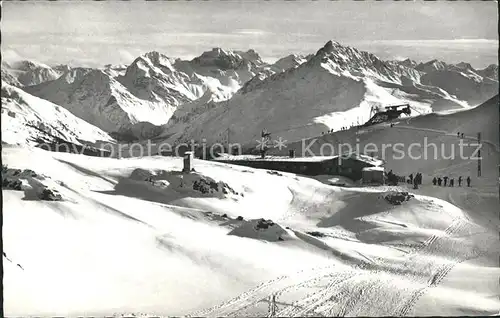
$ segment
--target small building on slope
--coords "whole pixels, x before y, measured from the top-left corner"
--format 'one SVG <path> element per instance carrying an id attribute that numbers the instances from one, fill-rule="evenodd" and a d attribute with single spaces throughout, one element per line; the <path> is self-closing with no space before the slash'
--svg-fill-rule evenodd
<path id="1" fill-rule="evenodd" d="M 241 155 L 235 156 L 226 154 L 222 154 L 218 157 L 214 159 L 214 161 L 256 168 L 280 171 L 312 176 L 323 175 L 334 175 L 346 177 L 354 181 L 362 179 L 363 175 L 363 169 L 369 167 L 381 167 L 377 170 L 383 170 L 384 161 L 366 155 L 355 153 L 350 153 L 341 155 L 333 156 L 297 157 L 269 156 L 262 158 L 260 156 L 246 155 Z"/>
<path id="2" fill-rule="evenodd" d="M 366 167 L 362 169 L 362 180 L 363 184 L 384 184 L 385 182 L 385 170 L 383 167 L 379 166 L 375 166 L 371 167 Z"/>

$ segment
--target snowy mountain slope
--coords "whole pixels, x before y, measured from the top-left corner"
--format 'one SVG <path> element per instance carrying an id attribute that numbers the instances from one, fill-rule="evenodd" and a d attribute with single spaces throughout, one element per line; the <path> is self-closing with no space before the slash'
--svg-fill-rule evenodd
<path id="1" fill-rule="evenodd" d="M 465 73 L 468 75 L 477 77 L 478 74 L 483 77 L 484 76 L 479 73 L 484 72 L 490 72 L 494 71 L 495 67 L 498 68 L 499 67 L 495 65 L 491 65 L 487 67 L 483 70 L 478 70 L 474 69 L 470 63 L 462 62 L 455 64 L 451 64 L 435 59 L 424 63 L 415 64 L 417 63 L 413 61 L 406 60 L 399 63 L 411 63 L 415 69 L 421 72 L 426 73 L 431 73 L 437 71 L 452 71 L 461 73 Z"/>
<path id="2" fill-rule="evenodd" d="M 498 93 L 498 82 L 489 78 L 482 78 L 473 72 L 468 73 L 444 70 L 441 70 L 428 73 L 421 77 L 421 82 L 425 85 L 439 87 L 461 100 L 467 101 L 471 105 L 476 105 L 484 101 L 484 96 L 492 96 Z"/>
<path id="3" fill-rule="evenodd" d="M 394 62 L 384 62 L 368 52 L 364 52 L 330 41 L 305 63 L 281 73 L 254 78 L 243 86 L 239 92 L 228 101 L 227 106 L 215 107 L 201 118 L 197 118 L 187 125 L 185 134 L 177 138 L 182 141 L 193 139 L 197 140 L 205 138 L 210 142 L 220 142 L 219 136 L 230 127 L 232 141 L 246 144 L 260 138 L 260 133 L 264 129 L 280 135 L 287 140 L 296 140 L 306 137 L 317 135 L 330 129 L 338 130 L 340 127 L 368 120 L 372 106 L 383 106 L 394 104 L 408 103 L 420 113 L 446 109 L 467 107 L 467 103 L 457 99 L 441 88 L 420 83 L 421 77 L 427 74 Z"/>
<path id="4" fill-rule="evenodd" d="M 431 151 L 428 158 L 414 158 L 407 156 L 397 160 L 393 153 L 387 153 L 386 167 L 399 174 L 422 172 L 424 176 L 424 184 L 417 190 L 401 186 L 416 194 L 416 202 L 424 202 L 431 197 L 436 197 L 458 206 L 468 221 L 449 215 L 454 221 L 447 226 L 444 235 L 436 233 L 439 247 L 434 245 L 436 241 L 432 238 L 422 245 L 445 258 L 435 262 L 443 264 L 435 268 L 425 259 L 418 260 L 410 253 L 406 255 L 409 263 L 402 263 L 395 268 L 406 268 L 404 281 L 397 282 L 391 275 L 397 275 L 398 270 L 379 271 L 373 276 L 368 272 L 338 272 L 330 274 L 319 273 L 314 278 L 295 276 L 285 278 L 294 281 L 285 283 L 268 282 L 268 287 L 263 291 L 258 287 L 223 303 L 203 311 L 194 312 L 193 316 L 231 316 L 262 315 L 272 311 L 257 300 L 275 297 L 277 306 L 275 310 L 277 316 L 303 316 L 309 314 L 331 316 L 354 315 L 358 316 L 425 315 L 432 313 L 444 315 L 477 314 L 482 311 L 493 314 L 498 310 L 486 298 L 471 300 L 472 294 L 466 294 L 470 287 L 467 282 L 479 282 L 490 289 L 481 291 L 476 295 L 496 295 L 499 290 L 494 277 L 498 271 L 497 261 L 493 258 L 495 247 L 491 245 L 483 251 L 490 251 L 476 254 L 467 247 L 472 241 L 445 242 L 447 234 L 457 238 L 484 231 L 493 235 L 500 225 L 498 214 L 498 160 L 500 151 L 498 129 L 498 95 L 480 106 L 446 115 L 432 114 L 401 122 L 392 129 L 387 126 L 377 129 L 362 131 L 356 137 L 362 149 L 367 143 L 391 145 L 401 141 L 406 146 L 423 143 L 422 137 L 429 137 L 429 143 L 433 142 L 449 150 L 457 141 L 456 132 L 465 132 L 466 142 L 473 142 L 476 131 L 481 131 L 483 140 L 482 157 L 482 177 L 476 177 L 477 160 L 448 159 L 441 157 L 430 159 L 434 155 Z M 297 236 L 325 247 L 334 246 L 338 248 L 359 240 L 371 243 L 373 248 L 382 241 L 392 244 L 404 241 L 402 246 L 419 236 L 418 230 L 407 221 L 419 217 L 443 221 L 446 217 L 429 202 L 424 211 L 419 211 L 412 198 L 408 204 L 386 212 L 378 213 L 385 210 L 374 192 L 373 196 L 352 194 L 342 205 L 346 213 L 334 212 L 332 218 L 324 217 L 336 209 L 339 198 L 328 198 L 332 203 L 327 205 L 322 194 L 308 196 L 300 211 L 307 214 L 307 220 L 320 220 L 321 230 L 314 232 L 314 238 L 294 230 Z M 472 176 L 472 188 L 460 187 L 455 188 L 435 187 L 430 184 L 432 176 L 460 177 Z M 353 236 L 342 236 L 346 241 L 337 243 L 322 229 L 339 226 L 348 231 L 361 231 Z M 348 142 L 350 130 L 323 137 L 335 145 L 341 142 Z M 379 257 L 382 252 L 377 251 L 373 258 L 363 253 L 370 261 L 364 268 L 377 267 L 380 262 L 387 264 Z M 387 229 L 376 220 L 384 222 L 394 222 L 394 232 L 385 237 Z M 477 244 L 494 244 L 489 240 L 478 239 Z M 454 252 L 446 251 L 445 246 L 456 246 Z M 391 299 L 395 307 L 386 306 L 386 299 Z M 473 222 L 477 232 L 468 226 L 466 222 Z M 423 268 L 431 276 L 420 276 Z M 342 215 L 351 217 L 352 221 L 343 220 Z M 463 278 L 471 274 L 475 277 L 470 280 Z M 418 280 L 418 287 L 410 285 Z M 384 214 L 383 221 L 376 216 Z M 242 296 L 249 300 L 241 303 Z M 433 132 L 443 132 L 436 137 Z M 394 289 L 387 293 L 387 286 Z M 471 152 L 466 150 L 465 155 L 470 156 Z M 411 218 L 407 213 L 416 213 Z M 484 266 L 481 270 L 475 266 Z M 339 238 L 338 232 L 334 237 Z"/>
<path id="5" fill-rule="evenodd" d="M 197 119 L 211 109 L 218 107 L 223 104 L 229 99 L 250 76 L 254 76 L 246 82 L 259 81 L 274 74 L 296 67 L 305 62 L 308 57 L 304 57 L 296 55 L 291 55 L 280 60 L 272 65 L 268 65 L 263 62 L 255 51 L 251 50 L 246 52 L 236 51 L 227 51 L 220 49 L 213 49 L 212 51 L 203 53 L 200 57 L 196 58 L 191 61 L 186 61 L 176 60 L 175 66 L 203 83 L 202 90 L 205 94 L 190 102 L 188 102 L 177 108 L 167 124 L 160 127 L 150 127 L 148 136 L 160 139 L 165 136 L 177 136 L 185 129 L 185 125 L 191 121 Z M 162 132 L 154 137 L 154 132 L 158 132 Z M 142 137 L 147 136 L 142 133 Z"/>
<path id="6" fill-rule="evenodd" d="M 228 99 L 239 86 L 241 81 L 254 75 L 252 69 L 263 64 L 254 51 L 240 52 L 245 58 L 238 54 L 224 51 L 219 49 L 214 56 L 208 52 L 190 62 L 177 60 L 177 62 L 158 52 L 149 52 L 139 57 L 124 70 L 124 66 L 107 66 L 103 69 L 92 69 L 78 68 L 72 69 L 56 80 L 25 88 L 29 93 L 65 107 L 77 116 L 109 132 L 119 132 L 142 131 L 144 128 L 132 128 L 136 125 L 141 126 L 141 122 L 159 126 L 166 124 L 175 110 L 202 97 L 206 97 L 206 101 L 219 101 Z M 189 71 L 185 72 L 177 71 L 176 66 Z M 134 136 L 140 138 L 145 136 Z"/>
<path id="7" fill-rule="evenodd" d="M 181 85 L 177 86 L 154 86 L 155 77 L 151 77 L 146 72 L 142 77 L 138 77 L 137 86 L 130 89 L 103 71 L 94 69 L 75 68 L 63 75 L 57 80 L 26 88 L 26 91 L 34 95 L 48 100 L 64 107 L 77 116 L 94 125 L 108 132 L 113 132 L 128 128 L 139 122 L 147 122 L 157 125 L 166 123 L 178 105 L 190 100 L 194 96 Z M 135 64 L 128 68 L 134 69 Z M 161 90 L 161 96 L 157 91 Z"/>
<path id="8" fill-rule="evenodd" d="M 421 83 L 426 85 L 438 87 L 446 91 L 450 94 L 461 100 L 467 101 L 470 105 L 475 106 L 485 101 L 485 97 L 490 97 L 498 93 L 498 65 L 491 65 L 482 70 L 475 70 L 469 63 L 461 62 L 457 64 L 448 64 L 437 60 L 433 60 L 428 62 L 418 64 L 415 69 L 427 74 L 421 77 Z"/>
<path id="9" fill-rule="evenodd" d="M 45 82 L 54 80 L 61 76 L 64 72 L 61 69 L 53 68 L 41 63 L 26 60 L 10 63 L 2 62 L 2 80 L 11 85 L 17 86 L 19 87 L 36 85 Z"/>
<path id="10" fill-rule="evenodd" d="M 412 199 L 397 207 L 390 204 L 383 198 L 395 190 L 408 190 L 404 187 L 331 187 L 313 179 L 289 174 L 271 175 L 267 171 L 198 160 L 194 160 L 195 173 L 185 175 L 179 172 L 182 167 L 182 158 L 156 157 L 126 159 L 96 158 L 17 147 L 3 147 L 2 160 L 9 168 L 32 169 L 44 178 L 24 177 L 31 184 L 40 182 L 59 191 L 65 200 L 58 202 L 23 200 L 31 191 L 28 185 L 20 191 L 3 189 L 4 211 L 3 245 L 8 259 L 4 257 L 4 309 L 7 315 L 51 315 L 78 316 L 84 313 L 101 316 L 147 313 L 156 316 L 265 316 L 269 311 L 269 303 L 263 301 L 275 295 L 277 316 L 416 315 L 489 315 L 495 312 L 500 304 L 495 295 L 499 293 L 498 284 L 491 284 L 498 276 L 496 244 L 498 219 L 488 219 L 498 208 L 498 190 L 492 193 L 474 182 L 474 189 L 440 188 L 442 200 L 418 192 L 438 192 L 427 181 Z M 447 200 L 464 206 L 475 192 L 483 201 L 484 216 L 470 209 L 459 209 Z M 210 191 L 212 180 L 237 193 L 199 192 L 202 179 Z M 488 221 L 492 222 L 491 230 L 481 224 Z M 447 166 L 447 161 L 439 161 L 443 168 Z M 261 222 L 260 217 L 274 222 Z"/>
<path id="11" fill-rule="evenodd" d="M 317 54 L 303 58 L 299 56 L 291 55 L 280 60 L 273 65 L 263 67 L 261 71 L 243 85 L 239 92 L 246 97 L 236 96 L 227 103 L 213 103 L 217 101 L 213 99 L 204 104 L 202 98 L 186 109 L 181 109 L 162 135 L 172 137 L 168 141 L 184 141 L 192 139 L 199 140 L 213 135 L 212 142 L 220 142 L 228 126 L 238 126 L 232 140 L 238 141 L 238 130 L 245 130 L 245 123 L 240 123 L 242 113 L 248 113 L 254 109 L 253 102 L 258 103 L 261 110 L 266 109 L 263 113 L 259 111 L 251 115 L 252 123 L 257 123 L 255 130 L 246 137 L 249 141 L 259 136 L 261 129 L 266 128 L 275 132 L 282 132 L 282 127 L 303 127 L 286 137 L 291 138 L 295 135 L 317 133 L 331 129 L 338 129 L 346 123 L 350 124 L 368 120 L 371 106 L 379 106 L 409 102 L 418 113 L 451 109 L 459 109 L 480 103 L 498 92 L 498 83 L 487 78 L 482 78 L 468 63 L 460 63 L 456 65 L 449 65 L 437 60 L 419 64 L 409 60 L 400 62 L 382 61 L 372 54 L 343 46 L 338 43 L 329 41 Z M 276 86 L 274 82 L 288 81 L 296 81 L 295 85 L 311 87 L 309 92 L 300 91 L 300 95 L 312 95 L 316 93 L 310 82 L 303 83 L 296 77 L 308 71 L 294 73 L 295 68 L 301 65 L 305 68 L 304 64 L 308 64 L 313 71 L 318 64 L 333 74 L 343 77 L 353 78 L 364 81 L 367 88 L 365 99 L 355 103 L 348 111 L 343 107 L 339 110 L 332 106 L 334 112 L 323 109 L 313 121 L 299 113 L 292 121 L 287 121 L 286 116 L 268 120 L 273 110 L 267 108 L 262 100 L 252 101 L 255 97 L 248 93 L 256 90 L 268 91 L 275 99 L 272 103 L 287 103 L 296 97 L 288 97 L 282 102 L 280 95 L 283 89 Z M 227 68 L 234 68 L 242 64 L 243 58 L 237 58 L 236 53 L 215 49 L 204 54 L 204 59 L 199 59 L 198 64 L 205 65 L 220 64 Z M 205 120 L 212 120 L 213 124 L 204 123 L 203 126 L 218 125 L 227 109 L 231 109 L 224 120 L 232 123 L 220 125 L 219 129 L 206 134 L 206 129 L 201 128 L 194 132 L 178 133 L 185 129 L 179 123 L 179 117 L 192 130 Z M 258 124 L 263 120 L 269 122 L 266 126 Z M 239 107 L 246 109 L 239 112 L 233 109 Z M 212 62 L 220 57 L 224 62 Z M 277 94 L 270 93 L 274 90 L 280 90 Z M 450 72 L 447 76 L 439 72 Z"/>
<path id="12" fill-rule="evenodd" d="M 139 57 L 128 67 L 124 76 L 117 78 L 132 94 L 141 99 L 150 100 L 157 98 L 163 98 L 168 103 L 172 103 L 177 99 L 179 104 L 199 98 L 203 91 L 199 89 L 203 82 L 191 83 L 192 79 L 182 73 L 177 72 L 172 66 L 173 61 L 167 57 L 157 52 L 150 52 Z"/>
<path id="13" fill-rule="evenodd" d="M 63 108 L 47 101 L 33 96 L 18 88 L 12 86 L 2 81 L 2 143 L 15 144 L 37 144 L 44 141 L 53 141 L 54 137 L 79 145 L 84 141 L 88 143 L 105 142 L 113 142 L 113 140 L 108 134 L 96 127 L 74 116 L 70 112 Z"/>
<path id="14" fill-rule="evenodd" d="M 473 184 L 480 183 L 496 187 L 498 180 L 498 158 L 500 150 L 500 142 L 498 132 L 499 106 L 498 95 L 481 105 L 470 109 L 444 114 L 429 114 L 408 119 L 402 119 L 395 122 L 392 128 L 387 123 L 359 129 L 353 128 L 349 130 L 317 137 L 294 143 L 288 143 L 286 148 L 280 150 L 272 148 L 268 154 L 279 154 L 286 155 L 290 149 L 295 149 L 297 156 L 303 155 L 308 156 L 321 154 L 321 148 L 324 155 L 332 155 L 351 149 L 358 149 L 362 152 L 370 152 L 386 161 L 386 167 L 401 175 L 408 175 L 419 171 L 425 172 L 424 177 L 428 183 L 434 176 L 442 176 L 447 175 L 457 178 L 461 173 L 463 178 L 471 176 Z M 483 173 L 481 177 L 477 177 L 477 157 L 475 144 L 478 132 L 481 133 L 482 142 L 481 157 L 482 170 L 490 173 Z M 457 137 L 457 132 L 464 133 L 464 141 Z M 466 145 L 460 146 L 461 141 Z"/>
<path id="15" fill-rule="evenodd" d="M 6 62 L 2 61 L 1 74 L 1 80 L 6 83 L 10 85 L 18 87 L 22 86 L 22 85 L 15 76 L 8 71 L 9 66 Z"/>
<path id="16" fill-rule="evenodd" d="M 477 70 L 476 73 L 484 77 L 487 77 L 492 79 L 498 81 L 498 65 L 492 65 L 494 64 L 490 65 L 484 69 L 480 70 Z"/>
<path id="17" fill-rule="evenodd" d="M 127 73 L 118 79 L 126 86 L 131 87 L 144 86 L 150 89 L 157 89 L 163 79 L 168 79 L 166 86 L 180 83 L 191 100 L 184 100 L 181 107 L 176 108 L 167 125 L 157 126 L 151 126 L 145 129 L 141 123 L 134 124 L 127 132 L 141 139 L 155 137 L 167 127 L 171 127 L 176 131 L 176 123 L 185 122 L 213 107 L 214 103 L 229 99 L 239 87 L 241 81 L 254 74 L 248 70 L 264 64 L 253 50 L 246 52 L 227 52 L 221 49 L 215 49 L 210 52 L 206 52 L 191 61 L 173 60 L 156 52 L 152 52 L 145 55 L 153 65 L 149 68 L 140 65 L 137 60 L 127 69 Z M 155 83 L 150 85 L 146 78 L 149 74 L 145 76 L 139 74 L 148 68 L 150 73 L 153 72 L 152 78 L 160 79 Z M 170 92 L 158 91 L 158 96 L 172 96 Z M 132 131 L 142 130 L 144 133 L 137 134 Z M 139 95 L 140 91 L 134 89 L 135 94 Z M 176 68 L 185 71 L 179 73 Z M 137 84 L 142 81 L 147 83 Z"/>
<path id="18" fill-rule="evenodd" d="M 449 68 L 449 65 L 443 62 L 436 59 L 423 63 L 420 63 L 414 67 L 417 70 L 426 73 L 430 73 L 430 72 L 446 70 Z"/>

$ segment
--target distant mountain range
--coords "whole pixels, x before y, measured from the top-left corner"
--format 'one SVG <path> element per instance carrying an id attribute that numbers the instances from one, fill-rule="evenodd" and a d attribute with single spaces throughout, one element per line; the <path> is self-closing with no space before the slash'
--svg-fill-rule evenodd
<path id="1" fill-rule="evenodd" d="M 384 61 L 370 53 L 330 41 L 315 53 L 307 56 L 291 55 L 284 57 L 273 64 L 265 63 L 255 51 L 231 51 L 215 48 L 189 61 L 170 58 L 158 52 L 150 52 L 140 56 L 129 65 L 107 65 L 99 69 L 62 66 L 53 67 L 29 61 L 10 63 L 2 62 L 2 81 L 7 88 L 2 90 L 2 111 L 13 113 L 27 111 L 11 105 L 22 105 L 34 110 L 34 104 L 47 103 L 49 111 L 60 112 L 61 107 L 76 118 L 96 127 L 87 139 L 105 138 L 102 134 L 124 140 L 156 138 L 174 143 L 192 139 L 198 140 L 205 139 L 209 142 L 225 142 L 230 132 L 232 142 L 248 143 L 259 137 L 263 128 L 275 132 L 284 138 L 294 140 L 317 135 L 324 131 L 368 120 L 372 108 L 390 104 L 409 103 L 417 113 L 422 113 L 475 106 L 498 94 L 498 65 L 492 65 L 477 71 L 469 63 L 448 64 L 437 60 L 421 63 L 407 59 L 403 61 Z M 72 119 L 71 125 L 81 125 Z"/>

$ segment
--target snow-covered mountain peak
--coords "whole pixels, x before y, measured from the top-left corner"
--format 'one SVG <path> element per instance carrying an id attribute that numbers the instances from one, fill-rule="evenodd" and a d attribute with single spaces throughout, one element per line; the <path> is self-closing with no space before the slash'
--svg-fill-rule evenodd
<path id="1" fill-rule="evenodd" d="M 166 75 L 170 74 L 176 71 L 172 64 L 174 61 L 165 55 L 155 51 L 153 51 L 144 54 L 135 59 L 127 69 L 125 75 L 126 78 L 135 77 L 150 77 L 162 73 Z"/>
<path id="2" fill-rule="evenodd" d="M 231 51 L 226 51 L 221 48 L 214 48 L 210 51 L 203 52 L 200 56 L 193 59 L 192 62 L 201 66 L 216 66 L 223 70 L 228 70 L 235 69 L 239 68 L 243 61 L 243 59 L 240 55 L 235 53 Z"/>
<path id="3" fill-rule="evenodd" d="M 72 84 L 76 82 L 80 82 L 89 74 L 93 72 L 101 72 L 100 70 L 88 68 L 78 67 L 79 68 L 74 68 L 70 69 L 61 76 L 60 79 L 64 81 L 68 84 Z"/>
<path id="4" fill-rule="evenodd" d="M 335 41 L 328 41 L 315 55 L 307 61 L 306 65 L 319 67 L 319 66 L 329 71 L 330 73 L 359 79 L 367 77 L 373 79 L 400 84 L 406 79 L 410 79 L 417 82 L 421 74 L 412 68 L 401 64 L 397 62 L 385 62 L 373 54 L 365 51 L 361 51 L 355 48 L 343 45 Z"/>
<path id="5" fill-rule="evenodd" d="M 306 57 L 302 55 L 292 54 L 277 60 L 272 66 L 271 64 L 271 69 L 278 72 L 281 72 L 285 70 L 297 67 L 307 61 L 309 57 Z"/>
<path id="6" fill-rule="evenodd" d="M 498 81 L 498 65 L 492 64 L 481 70 L 477 70 L 476 72 L 480 75 L 484 77 L 485 77 Z"/>
<path id="7" fill-rule="evenodd" d="M 425 73 L 429 73 L 429 72 L 446 70 L 449 66 L 444 62 L 434 59 L 425 63 L 421 63 L 414 68 Z"/>
<path id="8" fill-rule="evenodd" d="M 470 63 L 462 62 L 459 63 L 455 66 L 461 69 L 475 71 L 475 70 Z"/>
<path id="9" fill-rule="evenodd" d="M 318 53 L 322 53 L 324 52 L 329 53 L 333 52 L 336 48 L 341 47 L 340 43 L 336 41 L 330 40 L 318 51 Z"/>
<path id="10" fill-rule="evenodd" d="M 256 67 L 260 67 L 265 64 L 257 52 L 252 49 L 245 52 L 243 51 L 237 51 L 225 50 L 221 48 L 214 48 L 210 51 L 205 51 L 200 56 L 193 59 L 191 63 L 198 66 L 207 67 L 216 67 L 223 71 L 230 70 L 235 70 L 243 68 L 250 70 Z"/>
<path id="11" fill-rule="evenodd" d="M 11 67 L 19 70 L 26 71 L 33 71 L 33 70 L 42 68 L 43 69 L 51 69 L 48 65 L 38 62 L 27 60 L 20 60 L 22 61 L 17 61 L 10 64 Z"/>
<path id="12" fill-rule="evenodd" d="M 57 65 L 51 68 L 58 72 L 62 74 L 63 74 L 71 70 L 71 67 L 67 65 L 63 64 L 59 64 L 61 65 Z"/>
<path id="13" fill-rule="evenodd" d="M 346 66 L 349 64 L 355 63 L 356 64 L 351 66 L 360 66 L 364 64 L 366 65 L 371 62 L 375 62 L 380 61 L 376 56 L 370 53 L 358 50 L 354 48 L 347 46 L 342 45 L 335 41 L 329 40 L 323 47 L 319 49 L 314 57 L 309 60 L 314 63 L 319 62 L 323 63 L 328 61 L 329 59 L 339 65 Z"/>
<path id="14" fill-rule="evenodd" d="M 39 84 L 48 81 L 54 80 L 63 74 L 65 70 L 52 68 L 42 63 L 25 60 L 8 63 L 2 62 L 2 78 L 5 82 L 15 86 L 30 86 Z"/>
<path id="15" fill-rule="evenodd" d="M 255 50 L 251 49 L 245 52 L 243 51 L 235 51 L 233 52 L 239 55 L 243 58 L 243 60 L 250 62 L 253 66 L 258 67 L 262 67 L 266 65 L 266 64 L 262 59 L 260 55 L 259 55 Z"/>
<path id="16" fill-rule="evenodd" d="M 411 59 L 407 58 L 401 61 L 398 61 L 398 62 L 400 65 L 412 68 L 415 68 L 418 64 L 417 62 Z"/>
<path id="17" fill-rule="evenodd" d="M 300 76 L 304 78 L 303 76 L 319 78 L 327 74 L 338 76 L 347 77 L 358 81 L 365 78 L 400 84 L 407 79 L 411 81 L 418 81 L 421 74 L 413 69 L 397 63 L 398 62 L 391 63 L 382 61 L 374 54 L 343 45 L 338 42 L 330 40 L 313 55 L 305 57 L 299 57 L 292 55 L 284 58 L 278 61 L 273 65 L 287 64 L 286 71 L 270 76 L 263 76 L 257 77 L 245 84 L 241 92 L 246 93 L 260 87 L 264 87 L 270 83 L 287 79 L 291 81 L 295 81 L 293 78 Z"/>
<path id="18" fill-rule="evenodd" d="M 167 56 L 163 54 L 156 51 L 152 51 L 145 54 L 141 57 L 145 60 L 149 60 L 154 66 L 162 68 L 166 68 L 172 72 L 176 70 L 174 68 L 172 65 L 174 64 L 175 60 L 170 58 Z"/>

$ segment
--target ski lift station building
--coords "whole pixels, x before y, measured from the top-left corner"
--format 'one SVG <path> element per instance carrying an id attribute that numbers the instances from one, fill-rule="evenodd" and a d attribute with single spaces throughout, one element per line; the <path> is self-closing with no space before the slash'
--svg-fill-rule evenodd
<path id="1" fill-rule="evenodd" d="M 214 161 L 256 168 L 280 171 L 312 176 L 323 175 L 333 175 L 346 177 L 354 181 L 362 179 L 364 175 L 368 176 L 366 171 L 362 172 L 364 168 L 376 168 L 369 171 L 379 171 L 377 172 L 370 172 L 371 179 L 379 179 L 372 174 L 382 173 L 382 178 L 384 171 L 384 161 L 363 154 L 353 153 L 340 155 L 334 156 L 296 157 L 292 155 L 290 157 L 278 156 L 267 156 L 263 158 L 259 156 L 247 155 L 236 155 L 220 154 Z"/>

